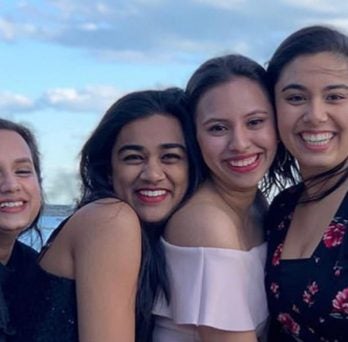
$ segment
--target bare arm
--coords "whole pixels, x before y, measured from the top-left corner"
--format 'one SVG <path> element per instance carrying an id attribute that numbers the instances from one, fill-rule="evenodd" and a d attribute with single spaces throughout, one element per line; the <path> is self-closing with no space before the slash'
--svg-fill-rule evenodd
<path id="1" fill-rule="evenodd" d="M 97 341 L 110 342 L 119 341 L 130 342 L 135 340 L 135 302 L 137 286 L 137 281 L 140 264 L 141 250 L 140 228 L 138 220 L 134 212 L 126 204 L 113 203 L 104 205 L 86 217 L 84 230 L 80 229 L 80 235 L 73 252 L 77 295 L 79 342 L 93 342 Z"/>

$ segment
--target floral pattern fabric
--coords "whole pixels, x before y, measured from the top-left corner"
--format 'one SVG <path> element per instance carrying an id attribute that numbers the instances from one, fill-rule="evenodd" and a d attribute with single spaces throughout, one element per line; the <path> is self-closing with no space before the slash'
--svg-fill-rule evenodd
<path id="1" fill-rule="evenodd" d="M 272 319 L 269 340 L 271 342 L 285 341 L 324 342 L 348 342 L 348 336 L 348 196 L 346 196 L 325 232 L 319 244 L 310 258 L 302 259 L 282 260 L 281 256 L 284 242 L 298 197 L 297 192 L 293 189 L 289 189 L 280 194 L 274 201 L 271 206 L 266 224 L 268 245 L 268 254 L 266 268 L 266 288 L 270 312 Z"/>

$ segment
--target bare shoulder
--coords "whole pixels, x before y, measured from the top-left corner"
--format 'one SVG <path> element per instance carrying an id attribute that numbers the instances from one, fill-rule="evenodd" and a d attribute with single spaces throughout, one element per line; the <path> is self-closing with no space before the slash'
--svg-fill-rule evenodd
<path id="1" fill-rule="evenodd" d="M 220 205 L 214 201 L 198 200 L 196 201 L 193 197 L 193 201 L 191 201 L 173 215 L 167 225 L 165 233 L 165 238 L 169 243 L 180 246 L 193 247 L 201 247 L 230 248 L 234 249 L 239 247 L 236 231 L 236 224 L 233 213 L 229 212 L 225 207 Z"/>
<path id="2" fill-rule="evenodd" d="M 121 241 L 125 238 L 135 238 L 140 235 L 140 224 L 137 216 L 133 209 L 126 203 L 118 200 L 109 198 L 111 199 L 103 199 L 88 204 L 77 211 L 68 222 L 69 227 L 67 227 L 71 232 L 71 237 L 75 244 L 83 244 L 91 239 L 95 239 L 99 240 L 104 238 L 111 238 L 116 241 Z"/>

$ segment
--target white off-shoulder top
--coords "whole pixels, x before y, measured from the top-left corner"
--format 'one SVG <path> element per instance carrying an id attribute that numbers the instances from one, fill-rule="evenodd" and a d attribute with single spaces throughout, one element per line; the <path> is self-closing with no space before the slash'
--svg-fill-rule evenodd
<path id="1" fill-rule="evenodd" d="M 268 314 L 264 282 L 264 270 L 267 246 L 266 242 L 247 251 L 230 249 L 199 247 L 181 247 L 170 244 L 162 238 L 161 242 L 164 248 L 168 272 L 171 300 L 168 306 L 162 294 L 158 298 L 153 309 L 153 313 L 156 317 L 153 342 L 185 342 L 200 341 L 196 327 L 202 325 L 228 331 L 245 331 L 256 330 L 258 336 L 262 336 Z"/>

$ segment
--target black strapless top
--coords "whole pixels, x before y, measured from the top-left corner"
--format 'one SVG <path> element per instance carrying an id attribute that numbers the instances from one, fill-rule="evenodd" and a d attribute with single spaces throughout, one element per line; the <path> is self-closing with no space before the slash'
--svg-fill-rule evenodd
<path id="1" fill-rule="evenodd" d="M 22 305 L 24 309 L 18 319 L 18 323 L 21 328 L 11 341 L 22 342 L 78 342 L 77 312 L 76 289 L 74 280 L 54 275 L 43 270 L 37 262 L 35 272 L 35 281 L 31 282 L 27 288 L 26 292 L 25 301 Z M 47 249 L 64 225 L 67 219 L 65 219 L 52 234 L 47 243 L 40 254 L 39 259 L 42 257 Z"/>
<path id="2" fill-rule="evenodd" d="M 13 248 L 11 256 L 7 264 L 5 265 L 0 264 L 0 341 L 12 341 L 12 339 L 16 337 L 16 333 L 22 328 L 18 323 L 18 318 L 23 309 L 23 302 L 26 298 L 25 289 L 32 283 L 36 266 L 36 262 L 38 253 L 34 250 L 21 242 L 16 241 Z"/>

